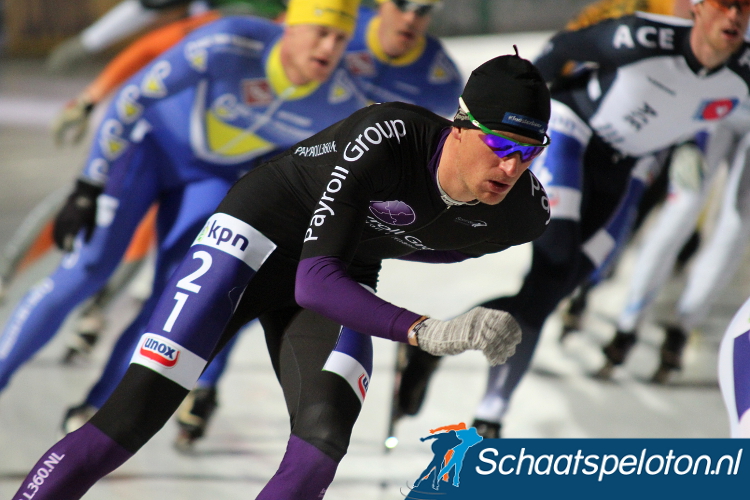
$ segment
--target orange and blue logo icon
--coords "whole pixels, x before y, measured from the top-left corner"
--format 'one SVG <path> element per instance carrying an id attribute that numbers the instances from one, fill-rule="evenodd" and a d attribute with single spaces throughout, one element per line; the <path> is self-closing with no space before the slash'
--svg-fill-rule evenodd
<path id="1" fill-rule="evenodd" d="M 431 447 L 433 454 L 433 458 L 414 483 L 407 499 L 419 500 L 435 497 L 436 492 L 445 493 L 454 491 L 460 487 L 460 479 L 464 461 L 468 450 L 482 441 L 483 437 L 479 435 L 475 427 L 468 427 L 462 422 L 458 424 L 449 425 L 430 430 L 430 435 L 420 438 L 420 441 L 424 442 L 429 440 L 433 441 Z"/>

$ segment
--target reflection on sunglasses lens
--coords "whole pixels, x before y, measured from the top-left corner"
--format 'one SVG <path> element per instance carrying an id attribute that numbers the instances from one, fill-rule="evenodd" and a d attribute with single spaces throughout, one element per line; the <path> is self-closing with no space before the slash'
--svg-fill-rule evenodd
<path id="1" fill-rule="evenodd" d="M 750 7 L 750 1 L 746 0 L 740 0 L 742 1 L 734 0 L 709 0 L 709 2 L 723 10 L 729 10 L 736 5 L 738 9 L 742 10 L 746 9 Z"/>
<path id="2" fill-rule="evenodd" d="M 409 1 L 410 0 L 393 0 L 393 2 L 397 7 L 400 11 L 405 12 L 410 11 L 414 11 L 417 16 L 424 16 L 428 14 L 431 10 L 433 6 L 431 5 L 424 5 Z"/>

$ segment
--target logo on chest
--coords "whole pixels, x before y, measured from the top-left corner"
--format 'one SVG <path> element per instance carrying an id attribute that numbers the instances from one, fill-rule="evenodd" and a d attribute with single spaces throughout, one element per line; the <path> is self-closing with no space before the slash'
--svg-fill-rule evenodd
<path id="1" fill-rule="evenodd" d="M 488 226 L 487 222 L 480 220 L 468 220 L 461 217 L 458 217 L 454 220 L 459 223 L 473 228 L 486 227 Z"/>
<path id="2" fill-rule="evenodd" d="M 441 52 L 437 54 L 429 71 L 428 81 L 432 84 L 443 84 L 448 83 L 457 78 L 451 62 L 446 55 Z"/>
<path id="3" fill-rule="evenodd" d="M 726 98 L 728 99 L 707 100 L 702 102 L 699 106 L 693 118 L 702 121 L 710 121 L 722 119 L 730 113 L 738 105 L 739 100 L 735 98 Z"/>
<path id="4" fill-rule="evenodd" d="M 391 201 L 374 201 L 370 203 L 370 212 L 379 220 L 389 225 L 404 226 L 414 223 L 416 219 L 416 215 L 413 209 L 405 203 L 397 200 Z"/>
<path id="5" fill-rule="evenodd" d="M 355 52 L 346 55 L 345 60 L 347 69 L 355 76 L 362 77 L 371 77 L 376 75 L 376 68 L 372 56 L 366 51 L 364 52 Z"/>
<path id="6" fill-rule="evenodd" d="M 258 79 L 248 79 L 242 80 L 241 85 L 242 95 L 244 103 L 250 106 L 266 106 L 272 103 L 274 99 L 274 94 L 267 79 L 260 78 Z"/>

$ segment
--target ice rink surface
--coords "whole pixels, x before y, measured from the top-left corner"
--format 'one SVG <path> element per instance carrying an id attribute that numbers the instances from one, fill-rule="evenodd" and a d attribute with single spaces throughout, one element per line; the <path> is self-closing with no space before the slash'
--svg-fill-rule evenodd
<path id="1" fill-rule="evenodd" d="M 678 276 L 662 294 L 627 365 L 617 370 L 611 382 L 601 382 L 590 375 L 602 365 L 601 347 L 614 333 L 613 321 L 621 308 L 634 251 L 628 249 L 616 276 L 593 292 L 583 330 L 559 343 L 560 315 L 549 318 L 531 370 L 519 387 L 505 421 L 504 436 L 515 438 L 699 438 L 728 437 L 728 424 L 717 382 L 716 363 L 719 340 L 729 320 L 750 292 L 747 264 L 722 296 L 704 328 L 690 337 L 683 371 L 666 387 L 647 382 L 656 367 L 663 333 L 658 321 L 668 319 L 683 280 Z M 177 427 L 172 421 L 130 461 L 94 487 L 84 498 L 91 500 L 169 499 L 192 500 L 253 498 L 277 468 L 286 445 L 289 423 L 282 395 L 271 368 L 259 327 L 246 329 L 220 388 L 220 404 L 207 436 L 190 456 L 177 453 L 172 446 Z M 383 449 L 392 383 L 395 345 L 375 338 L 375 365 L 369 393 L 354 431 L 351 446 L 328 493 L 327 500 L 372 500 L 404 498 L 407 486 L 431 459 L 429 444 L 418 442 L 432 428 L 462 421 L 470 423 L 486 379 L 486 364 L 478 352 L 445 359 L 431 386 L 424 409 L 419 416 L 404 420 L 397 429 L 401 444 L 387 455 Z M 50 191 L 72 183 L 86 155 L 86 146 L 55 149 L 47 125 L 66 100 L 75 96 L 96 73 L 92 67 L 73 77 L 48 77 L 40 61 L 2 61 L 0 69 L 0 248 L 8 240 L 25 215 Z M 65 408 L 80 401 L 97 376 L 117 332 L 129 321 L 139 302 L 127 293 L 110 310 L 108 330 L 110 335 L 98 346 L 90 362 L 69 368 L 59 365 L 70 324 L 26 366 L 21 369 L 0 397 L 0 499 L 9 499 L 35 461 L 59 436 L 59 425 Z M 486 299 L 517 291 L 529 260 L 529 247 L 525 246 L 451 266 L 386 261 L 381 277 L 379 295 L 400 305 L 445 320 Z M 472 68 L 497 54 L 512 53 L 516 43 L 522 56 L 532 59 L 542 48 L 548 32 L 447 39 L 446 44 L 466 77 Z M 19 276 L 0 312 L 3 324 L 24 290 L 54 267 L 60 255 L 51 255 Z"/>

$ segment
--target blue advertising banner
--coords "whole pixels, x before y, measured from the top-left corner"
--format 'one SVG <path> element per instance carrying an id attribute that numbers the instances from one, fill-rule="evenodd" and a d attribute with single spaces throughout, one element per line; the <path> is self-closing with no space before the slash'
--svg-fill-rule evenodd
<path id="1" fill-rule="evenodd" d="M 632 499 L 649 498 L 727 498 L 732 491 L 746 491 L 750 481 L 750 457 L 744 457 L 744 448 L 749 441 L 737 439 L 483 439 L 474 428 L 462 429 L 449 426 L 420 439 L 433 450 L 433 458 L 413 483 L 410 491 L 403 490 L 409 500 L 477 500 L 501 498 L 519 498 L 512 495 L 521 495 L 525 498 L 551 498 L 562 495 L 574 495 L 580 498 Z"/>

